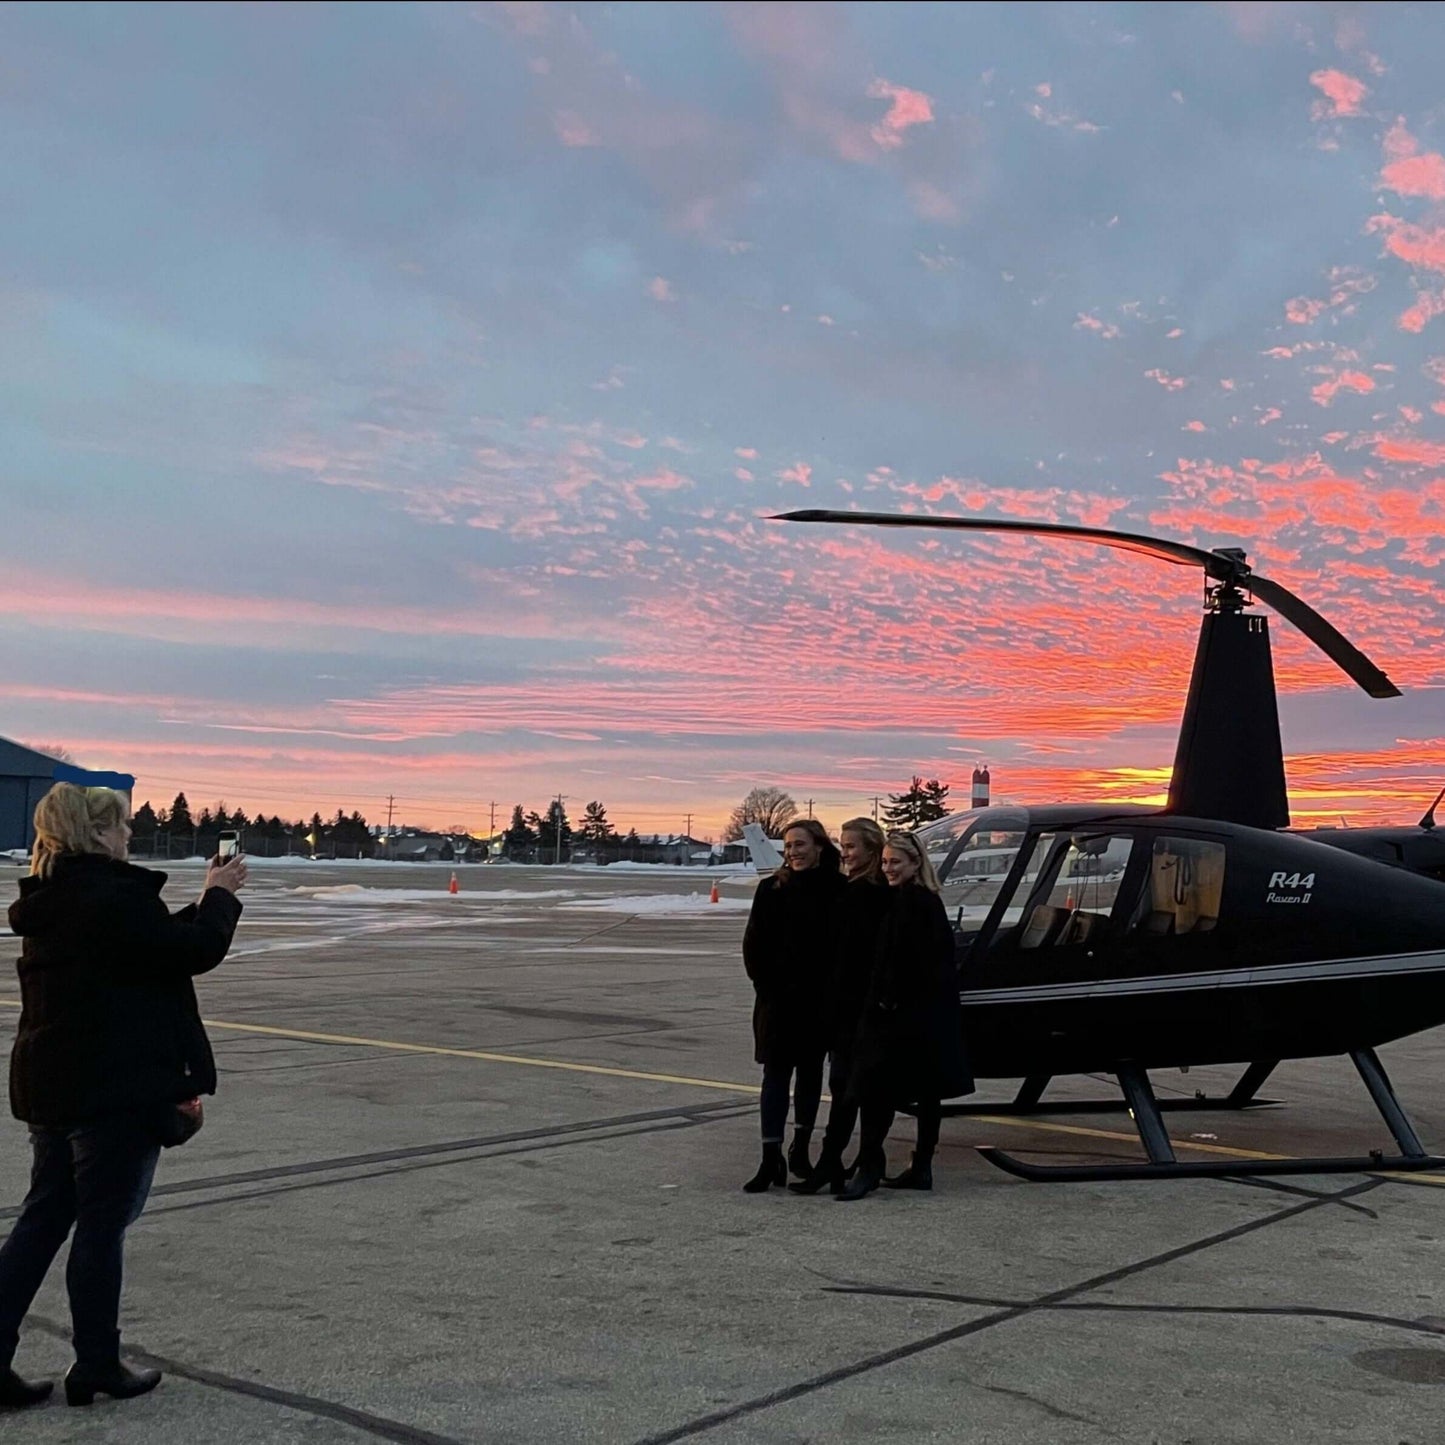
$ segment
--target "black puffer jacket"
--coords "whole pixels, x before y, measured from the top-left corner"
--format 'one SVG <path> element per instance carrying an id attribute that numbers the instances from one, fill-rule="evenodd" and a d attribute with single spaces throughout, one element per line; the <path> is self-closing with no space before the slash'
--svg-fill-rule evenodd
<path id="1" fill-rule="evenodd" d="M 743 942 L 744 965 L 756 991 L 753 1019 L 756 1061 L 767 1067 L 789 1068 L 802 1059 L 822 1056 L 828 1048 L 828 999 L 836 956 L 841 898 L 846 886 L 834 863 L 832 867 L 820 866 L 796 872 L 783 879 L 775 875 L 763 880 L 756 891 Z"/>
<path id="2" fill-rule="evenodd" d="M 875 960 L 858 1032 L 849 1083 L 850 1093 L 860 1102 L 898 1105 L 949 1098 L 973 1092 L 974 1086 L 964 1049 L 954 935 L 940 896 L 913 881 L 889 890 L 890 907 L 879 932 Z"/>
<path id="3" fill-rule="evenodd" d="M 207 890 L 200 902 L 171 915 L 159 896 L 167 875 L 97 854 L 59 856 L 49 877 L 25 877 L 8 915 L 11 929 L 24 939 L 18 966 L 23 1006 L 10 1064 L 10 1098 L 13 1115 L 37 1127 L 62 1127 L 216 1091 L 216 1066 L 200 1016 L 191 977 L 216 967 L 227 954 L 242 907 L 232 892 L 217 888 Z"/>

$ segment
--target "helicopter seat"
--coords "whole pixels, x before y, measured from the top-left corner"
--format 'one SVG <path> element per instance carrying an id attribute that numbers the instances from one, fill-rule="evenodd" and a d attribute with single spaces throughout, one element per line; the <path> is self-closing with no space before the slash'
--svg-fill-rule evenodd
<path id="1" fill-rule="evenodd" d="M 1020 949 L 1031 949 L 1050 946 L 1056 941 L 1069 920 L 1071 910 L 1046 904 L 1038 904 L 1031 912 L 1027 923 L 1020 938 L 1019 945 Z"/>
<path id="2" fill-rule="evenodd" d="M 1146 915 L 1141 926 L 1141 931 L 1147 934 L 1155 936 L 1162 936 L 1174 933 L 1175 914 L 1168 910 L 1155 910 Z"/>
<path id="3" fill-rule="evenodd" d="M 1080 910 L 1073 912 L 1058 936 L 1057 941 L 1060 945 L 1078 944 L 1087 940 L 1098 926 L 1104 921 L 1104 915 Z"/>

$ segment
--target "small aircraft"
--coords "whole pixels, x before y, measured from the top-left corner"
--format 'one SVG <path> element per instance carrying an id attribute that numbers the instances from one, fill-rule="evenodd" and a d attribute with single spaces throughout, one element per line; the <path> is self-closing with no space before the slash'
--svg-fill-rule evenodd
<path id="1" fill-rule="evenodd" d="M 783 521 L 1010 532 L 1084 541 L 1205 569 L 1205 609 L 1165 807 L 1085 804 L 995 808 L 946 818 L 917 831 L 937 867 L 957 933 L 964 1024 L 977 1076 L 1024 1079 L 1013 1104 L 966 1106 L 953 1112 L 1093 1112 L 1108 1105 L 1045 1106 L 1040 1096 L 1056 1074 L 1112 1073 L 1117 1079 L 1149 1162 L 1051 1166 L 1024 1162 L 990 1146 L 980 1151 L 990 1162 L 1029 1180 L 1108 1180 L 1426 1169 L 1445 1165 L 1422 1145 L 1375 1053 L 1377 1046 L 1445 1023 L 1445 843 L 1436 834 L 1432 807 L 1414 829 L 1344 828 L 1291 832 L 1267 618 L 1247 609 L 1251 594 L 1298 628 L 1373 697 L 1399 695 L 1390 679 L 1303 600 L 1251 570 L 1241 549 L 1203 549 L 1135 534 L 1072 526 L 963 518 L 808 510 L 783 514 Z M 1399 1148 L 1394 1155 L 1180 1163 L 1160 1113 L 1149 1070 L 1240 1063 L 1246 1070 L 1227 1098 L 1178 1100 L 1180 1108 L 1247 1107 L 1281 1059 L 1349 1055 Z M 1010 856 L 1000 877 L 998 850 Z"/>
<path id="2" fill-rule="evenodd" d="M 754 822 L 743 825 L 742 840 L 748 847 L 750 858 L 757 872 L 767 874 L 775 871 L 783 865 L 783 855 L 779 845 L 781 840 L 770 838 L 760 824 Z"/>

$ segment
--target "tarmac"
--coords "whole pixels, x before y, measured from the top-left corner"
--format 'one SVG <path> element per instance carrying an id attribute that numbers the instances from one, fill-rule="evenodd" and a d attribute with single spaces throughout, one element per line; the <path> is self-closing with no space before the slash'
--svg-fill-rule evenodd
<path id="1" fill-rule="evenodd" d="M 932 1194 L 879 1192 L 858 1203 L 740 1190 L 757 1162 L 756 1083 L 740 940 L 754 878 L 687 871 L 461 866 L 452 897 L 449 866 L 258 862 L 232 956 L 198 985 L 222 1075 L 200 1136 L 163 1156 L 149 1207 L 129 1235 L 122 1321 L 127 1355 L 166 1371 L 153 1395 L 74 1411 L 60 1401 L 0 1421 L 7 1442 L 346 1442 L 784 1445 L 840 1440 L 1026 1445 L 1254 1445 L 1263 1442 L 1435 1445 L 1445 1439 L 1445 1304 L 1439 1282 L 1445 1176 L 1307 1176 L 1284 1180 L 1029 1184 L 998 1172 L 974 1152 L 982 1142 L 1057 1162 L 1140 1155 L 1128 1118 L 1116 1113 L 1011 1119 L 983 1114 L 946 1119 Z M 1391 1142 L 1347 1060 L 1283 1065 L 1265 1090 L 1284 1107 L 1168 1115 L 1181 1157 L 1356 1154 Z M 1441 1031 L 1390 1045 L 1381 1055 L 1427 1146 L 1445 1146 Z M 16 1363 L 25 1375 L 58 1378 L 70 1360 L 63 1271 L 58 1263 L 31 1313 Z M 0 1128 L 0 1220 L 12 1219 L 27 1184 L 29 1149 L 22 1125 Z M 1227 1090 L 1235 1070 L 1154 1075 L 1160 1095 Z M 177 908 L 197 894 L 200 868 L 173 864 L 166 897 Z M 9 969 L 0 984 L 0 1043 L 13 1032 L 19 990 Z M 1059 1082 L 1058 1098 L 1108 1098 L 1108 1080 Z M 901 1118 L 889 1147 L 894 1169 L 906 1162 L 913 1122 Z M 0 905 L 10 903 L 21 869 L 0 869 Z M 988 1080 L 980 1097 L 1006 1100 L 1015 1086 Z"/>

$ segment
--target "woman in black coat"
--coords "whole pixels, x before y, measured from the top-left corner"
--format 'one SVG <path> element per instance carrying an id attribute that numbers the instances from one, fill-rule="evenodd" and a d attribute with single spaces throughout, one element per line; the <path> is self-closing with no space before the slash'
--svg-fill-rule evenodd
<path id="1" fill-rule="evenodd" d="M 838 902 L 845 886 L 839 872 L 839 854 L 820 823 L 810 819 L 788 825 L 783 837 L 784 865 L 757 888 L 743 940 L 744 965 L 756 993 L 753 1017 L 756 1060 L 764 1069 L 760 1101 L 762 1161 L 757 1172 L 743 1187 L 748 1192 L 761 1192 L 786 1180 L 789 1167 L 801 1177 L 809 1173 L 808 1148 L 821 1097 L 823 1065 L 828 1046 L 827 998 L 836 952 Z M 793 1141 L 785 1162 L 782 1145 L 787 1118 L 790 1082 L 795 1074 Z"/>
<path id="2" fill-rule="evenodd" d="M 883 851 L 882 867 L 889 884 L 890 909 L 880 931 L 876 957 L 855 1049 L 851 1085 L 861 1110 L 861 1139 L 857 1175 L 838 1198 L 858 1200 L 886 1181 L 884 1144 L 899 1105 L 911 1105 L 917 1117 L 918 1139 L 911 1166 L 886 1183 L 895 1188 L 931 1189 L 931 1161 L 939 1138 L 941 1100 L 972 1092 L 974 1086 L 964 1053 L 954 937 L 931 862 L 913 834 L 890 833 Z"/>
<path id="3" fill-rule="evenodd" d="M 22 1010 L 10 1064 L 10 1099 L 14 1116 L 29 1124 L 34 1158 L 30 1189 L 0 1254 L 0 1409 L 38 1404 L 50 1394 L 51 1383 L 30 1384 L 12 1369 L 21 1323 L 72 1225 L 75 1229 L 67 1272 L 76 1361 L 64 1379 L 69 1404 L 90 1404 L 98 1392 L 125 1399 L 156 1387 L 159 1371 L 129 1369 L 120 1361 L 118 1321 L 125 1230 L 140 1215 L 178 1103 L 216 1091 L 215 1065 L 190 978 L 219 965 L 229 948 L 241 907 L 234 894 L 246 881 L 244 860 L 210 864 L 201 900 L 172 916 L 159 897 L 167 875 L 128 864 L 129 803 L 125 793 L 58 782 L 36 807 L 33 865 L 9 911 L 10 928 L 23 939 L 19 968 Z"/>
<path id="4" fill-rule="evenodd" d="M 836 963 L 827 1003 L 830 1109 L 820 1155 L 809 1175 L 789 1186 L 794 1192 L 812 1195 L 827 1187 L 837 1194 L 846 1182 L 843 1155 L 852 1138 L 859 1111 L 850 1087 L 853 1053 L 869 985 L 879 930 L 889 907 L 889 889 L 880 867 L 885 837 L 876 821 L 862 817 L 848 820 L 839 829 L 841 862 L 848 882 L 842 893 Z"/>

